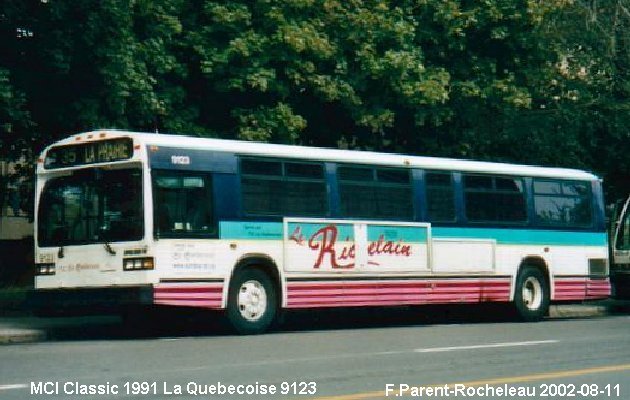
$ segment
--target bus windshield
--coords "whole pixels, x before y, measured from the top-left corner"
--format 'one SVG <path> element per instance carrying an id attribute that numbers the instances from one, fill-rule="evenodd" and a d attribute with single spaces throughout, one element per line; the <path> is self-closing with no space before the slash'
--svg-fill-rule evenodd
<path id="1" fill-rule="evenodd" d="M 57 246 L 141 240 L 144 232 L 142 190 L 142 169 L 120 169 L 116 170 L 90 169 L 75 172 L 70 175 L 51 179 L 44 188 L 39 205 L 38 224 L 38 241 L 40 246 Z"/>

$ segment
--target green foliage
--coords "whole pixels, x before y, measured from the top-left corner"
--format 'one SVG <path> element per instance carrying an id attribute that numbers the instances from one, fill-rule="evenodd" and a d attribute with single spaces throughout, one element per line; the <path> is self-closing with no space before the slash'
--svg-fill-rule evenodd
<path id="1" fill-rule="evenodd" d="M 30 144 L 26 141 L 29 131 L 34 125 L 29 112 L 26 108 L 25 94 L 17 91 L 16 91 L 12 84 L 9 71 L 0 67 L 0 157 L 5 158 L 14 159 L 19 158 L 22 154 L 20 150 L 28 148 Z"/>
<path id="2" fill-rule="evenodd" d="M 593 1 L 561 0 L 257 0 L 193 1 L 175 0 L 8 0 L 0 15 L 0 48 L 7 49 L 0 58 L 0 148 L 5 153 L 12 146 L 40 149 L 44 144 L 74 132 L 103 127 L 170 132 L 276 142 L 308 144 L 587 168 L 605 176 L 612 197 L 629 190 L 630 48 L 630 0 Z"/>
<path id="3" fill-rule="evenodd" d="M 238 138 L 243 140 L 266 141 L 272 141 L 278 143 L 291 143 L 296 141 L 299 137 L 300 132 L 306 128 L 307 124 L 305 119 L 299 115 L 295 115 L 287 104 L 282 103 L 278 103 L 276 107 L 271 108 L 261 106 L 254 110 L 235 109 L 233 113 L 238 119 L 240 123 L 240 129 L 238 133 Z"/>

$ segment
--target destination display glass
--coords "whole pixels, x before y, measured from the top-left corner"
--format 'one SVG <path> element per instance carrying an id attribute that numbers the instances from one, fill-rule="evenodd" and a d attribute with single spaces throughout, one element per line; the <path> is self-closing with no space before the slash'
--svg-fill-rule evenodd
<path id="1" fill-rule="evenodd" d="M 47 169 L 61 168 L 100 163 L 127 160 L 133 156 L 133 141 L 129 138 L 118 138 L 106 140 L 54 147 L 47 152 L 44 162 L 44 167 Z"/>

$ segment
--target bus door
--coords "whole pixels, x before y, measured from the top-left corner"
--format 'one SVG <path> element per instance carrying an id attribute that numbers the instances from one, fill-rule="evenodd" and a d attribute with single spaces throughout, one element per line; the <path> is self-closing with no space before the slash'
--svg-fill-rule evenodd
<path id="1" fill-rule="evenodd" d="M 302 219 L 286 218 L 284 222 L 284 263 L 286 272 L 321 273 L 337 273 L 354 274 L 367 273 L 430 272 L 430 253 L 431 233 L 429 224 L 315 219 Z"/>

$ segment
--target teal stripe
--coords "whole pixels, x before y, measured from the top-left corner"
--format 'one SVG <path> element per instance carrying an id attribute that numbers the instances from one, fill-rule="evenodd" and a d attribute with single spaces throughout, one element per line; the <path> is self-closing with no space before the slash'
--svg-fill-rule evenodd
<path id="1" fill-rule="evenodd" d="M 219 226 L 219 235 L 221 239 L 230 239 L 234 240 L 238 239 L 247 240 L 282 240 L 283 236 L 283 224 L 279 222 L 252 222 L 230 221 L 220 221 Z M 309 238 L 318 230 L 331 224 L 313 223 L 302 222 L 304 223 L 288 223 L 289 234 L 293 233 L 299 225 L 304 238 Z M 338 229 L 338 240 L 346 240 L 347 237 L 350 240 L 354 240 L 354 230 L 352 224 L 335 224 Z"/>
<path id="2" fill-rule="evenodd" d="M 368 228 L 368 242 L 378 241 L 382 235 L 383 239 L 387 241 L 421 242 L 427 242 L 427 227 L 407 226 L 369 225 Z"/>
<path id="3" fill-rule="evenodd" d="M 477 228 L 460 228 L 436 227 L 431 230 L 432 238 L 489 239 L 496 240 L 498 244 L 543 245 L 600 246 L 607 246 L 607 237 L 605 232 L 548 231 L 544 230 L 520 229 Z M 259 222 L 221 221 L 219 225 L 220 239 L 283 240 L 283 225 L 279 222 Z M 368 225 L 368 241 L 376 241 L 382 233 L 386 240 L 411 242 L 426 241 L 427 230 L 422 227 L 409 227 L 378 225 Z M 289 234 L 293 232 L 296 226 L 300 224 L 304 238 L 308 238 L 319 229 L 328 224 L 314 223 L 289 223 Z M 346 224 L 337 224 L 339 231 L 339 240 L 343 240 L 348 236 L 352 241 L 354 237 L 352 223 Z"/>
<path id="4" fill-rule="evenodd" d="M 451 228 L 437 227 L 432 229 L 432 238 L 460 238 L 483 239 L 494 239 L 500 244 L 546 245 L 600 246 L 607 246 L 607 238 L 606 233 L 600 232 L 547 231 L 541 230 L 519 229 L 474 228 Z"/>
<path id="5" fill-rule="evenodd" d="M 320 223 L 298 222 L 292 222 L 288 224 L 288 231 L 289 235 L 293 234 L 298 227 L 303 238 L 308 239 L 313 235 L 319 230 L 326 227 L 332 224 Z M 347 241 L 345 240 L 354 241 L 354 228 L 352 224 L 347 224 L 334 224 L 337 228 L 338 231 L 337 236 L 337 240 Z"/>
<path id="6" fill-rule="evenodd" d="M 251 222 L 229 221 L 220 221 L 219 226 L 219 237 L 222 239 L 238 239 L 261 240 L 282 240 L 283 224 L 278 222 Z"/>

